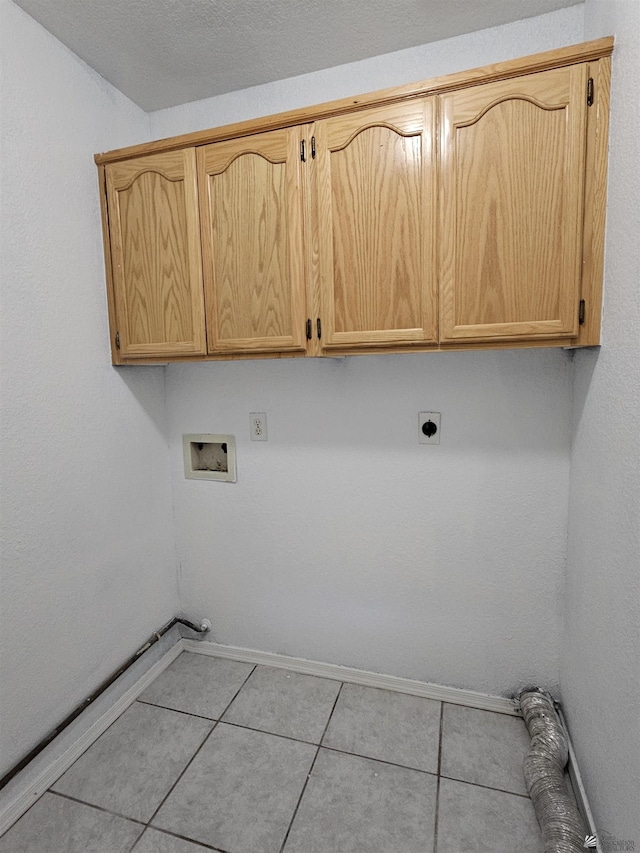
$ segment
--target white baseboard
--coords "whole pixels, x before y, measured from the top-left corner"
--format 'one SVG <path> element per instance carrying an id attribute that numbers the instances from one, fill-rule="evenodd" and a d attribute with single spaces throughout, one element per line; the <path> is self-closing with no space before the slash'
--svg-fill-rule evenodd
<path id="1" fill-rule="evenodd" d="M 183 649 L 196 653 L 286 669 L 302 673 L 365 686 L 374 687 L 460 705 L 517 716 L 521 716 L 521 712 L 513 701 L 505 698 L 388 675 L 342 666 L 236 647 L 227 646 L 209 642 L 183 639 Z"/>
<path id="2" fill-rule="evenodd" d="M 63 751 L 51 757 L 51 751 L 56 741 L 51 744 L 20 774 L 8 785 L 9 793 L 4 792 L 0 797 L 0 836 L 21 817 L 133 702 L 159 674 L 171 664 L 183 651 L 274 667 L 365 686 L 374 687 L 479 709 L 521 717 L 521 711 L 512 700 L 500 697 L 347 667 L 208 642 L 180 638 L 127 689 L 92 723 L 86 724 L 88 711 L 81 714 L 73 724 L 77 731 Z M 570 747 L 568 769 L 579 806 L 592 833 L 596 832 L 573 749 Z"/>
<path id="3" fill-rule="evenodd" d="M 82 723 L 88 712 L 83 712 L 72 725 L 76 725 L 79 733 L 70 746 L 55 758 L 47 758 L 47 752 L 57 742 L 54 741 L 26 768 L 8 785 L 9 795 L 4 793 L 0 799 L 0 836 L 32 806 L 46 791 L 97 739 L 132 703 L 149 684 L 178 657 L 182 650 L 181 640 L 179 640 L 157 661 L 96 720 L 88 727 Z M 29 781 L 23 781 L 28 773 Z M 38 767 L 33 773 L 36 763 Z"/>
<path id="4" fill-rule="evenodd" d="M 572 743 L 565 717 L 563 713 L 562 708 L 558 708 L 558 714 L 565 731 L 567 737 L 568 747 L 568 759 L 567 770 L 571 785 L 578 809 L 586 825 L 588 834 L 597 837 L 596 853 L 603 853 L 602 847 L 598 837 L 594 819 L 592 814 Z"/>

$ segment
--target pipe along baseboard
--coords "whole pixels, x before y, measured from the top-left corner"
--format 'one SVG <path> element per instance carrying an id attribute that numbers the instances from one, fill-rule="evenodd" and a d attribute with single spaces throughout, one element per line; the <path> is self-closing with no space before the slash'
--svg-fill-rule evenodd
<path id="1" fill-rule="evenodd" d="M 198 625 L 180 617 L 176 617 L 154 633 L 148 641 L 115 672 L 99 685 L 93 693 L 79 705 L 54 729 L 0 779 L 0 791 L 38 755 L 88 707 L 101 695 L 140 658 L 140 656 L 156 643 L 169 631 L 176 625 L 183 625 L 195 633 L 201 635 L 208 633 L 212 627 L 210 619 L 205 619 Z"/>

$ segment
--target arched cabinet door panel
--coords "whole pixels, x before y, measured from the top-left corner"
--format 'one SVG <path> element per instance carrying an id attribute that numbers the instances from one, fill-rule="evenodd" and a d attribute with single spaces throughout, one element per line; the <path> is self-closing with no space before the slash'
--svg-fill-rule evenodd
<path id="1" fill-rule="evenodd" d="M 437 341 L 437 309 L 434 238 L 435 210 L 435 98 L 424 98 L 326 119 L 315 124 L 318 262 L 322 349 L 422 345 Z"/>
<path id="2" fill-rule="evenodd" d="M 206 353 L 204 306 L 195 160 L 195 149 L 189 149 L 152 155 L 106 165 L 106 181 L 117 338 L 121 355 L 128 358 L 201 355 Z"/>
<path id="3" fill-rule="evenodd" d="M 198 149 L 198 168 L 209 354 L 305 351 L 305 270 L 303 246 L 303 208 L 300 163 L 301 128 L 289 128 L 212 144 Z"/>
<path id="4" fill-rule="evenodd" d="M 440 270 L 440 341 L 509 340 L 578 336 L 578 324 L 582 251 L 585 138 L 586 134 L 587 66 L 576 65 L 469 88 L 441 95 Z"/>

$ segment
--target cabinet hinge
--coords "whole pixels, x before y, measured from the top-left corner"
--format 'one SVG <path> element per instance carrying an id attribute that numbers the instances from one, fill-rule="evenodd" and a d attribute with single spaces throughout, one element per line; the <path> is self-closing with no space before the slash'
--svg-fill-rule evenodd
<path id="1" fill-rule="evenodd" d="M 316 327 L 318 341 L 319 339 L 320 341 L 322 332 L 321 325 L 321 319 L 317 317 Z"/>
<path id="2" fill-rule="evenodd" d="M 120 349 L 120 336 L 119 331 L 117 331 L 115 337 L 115 345 L 117 349 Z"/>
<path id="3" fill-rule="evenodd" d="M 579 315 L 578 317 L 580 325 L 584 324 L 585 320 L 585 300 L 583 299 L 579 301 Z"/>
<path id="4" fill-rule="evenodd" d="M 315 159 L 316 155 L 316 143 L 315 136 L 312 136 L 311 141 L 311 153 L 312 159 Z"/>
<path id="5" fill-rule="evenodd" d="M 587 105 L 592 107 L 594 100 L 594 79 L 589 77 L 587 85 Z"/>
<path id="6" fill-rule="evenodd" d="M 305 142 L 303 138 L 300 144 L 300 158 L 302 162 L 306 162 Z"/>
<path id="7" fill-rule="evenodd" d="M 312 331 L 311 320 L 309 317 L 306 321 L 306 340 L 310 340 L 312 336 Z"/>

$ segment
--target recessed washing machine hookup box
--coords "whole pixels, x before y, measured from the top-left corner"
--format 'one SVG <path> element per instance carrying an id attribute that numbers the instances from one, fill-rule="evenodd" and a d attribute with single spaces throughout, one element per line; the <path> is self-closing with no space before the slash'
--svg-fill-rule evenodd
<path id="1" fill-rule="evenodd" d="M 236 466 L 235 437 L 231 435 L 208 434 L 183 435 L 183 447 L 185 478 L 236 482 Z"/>

